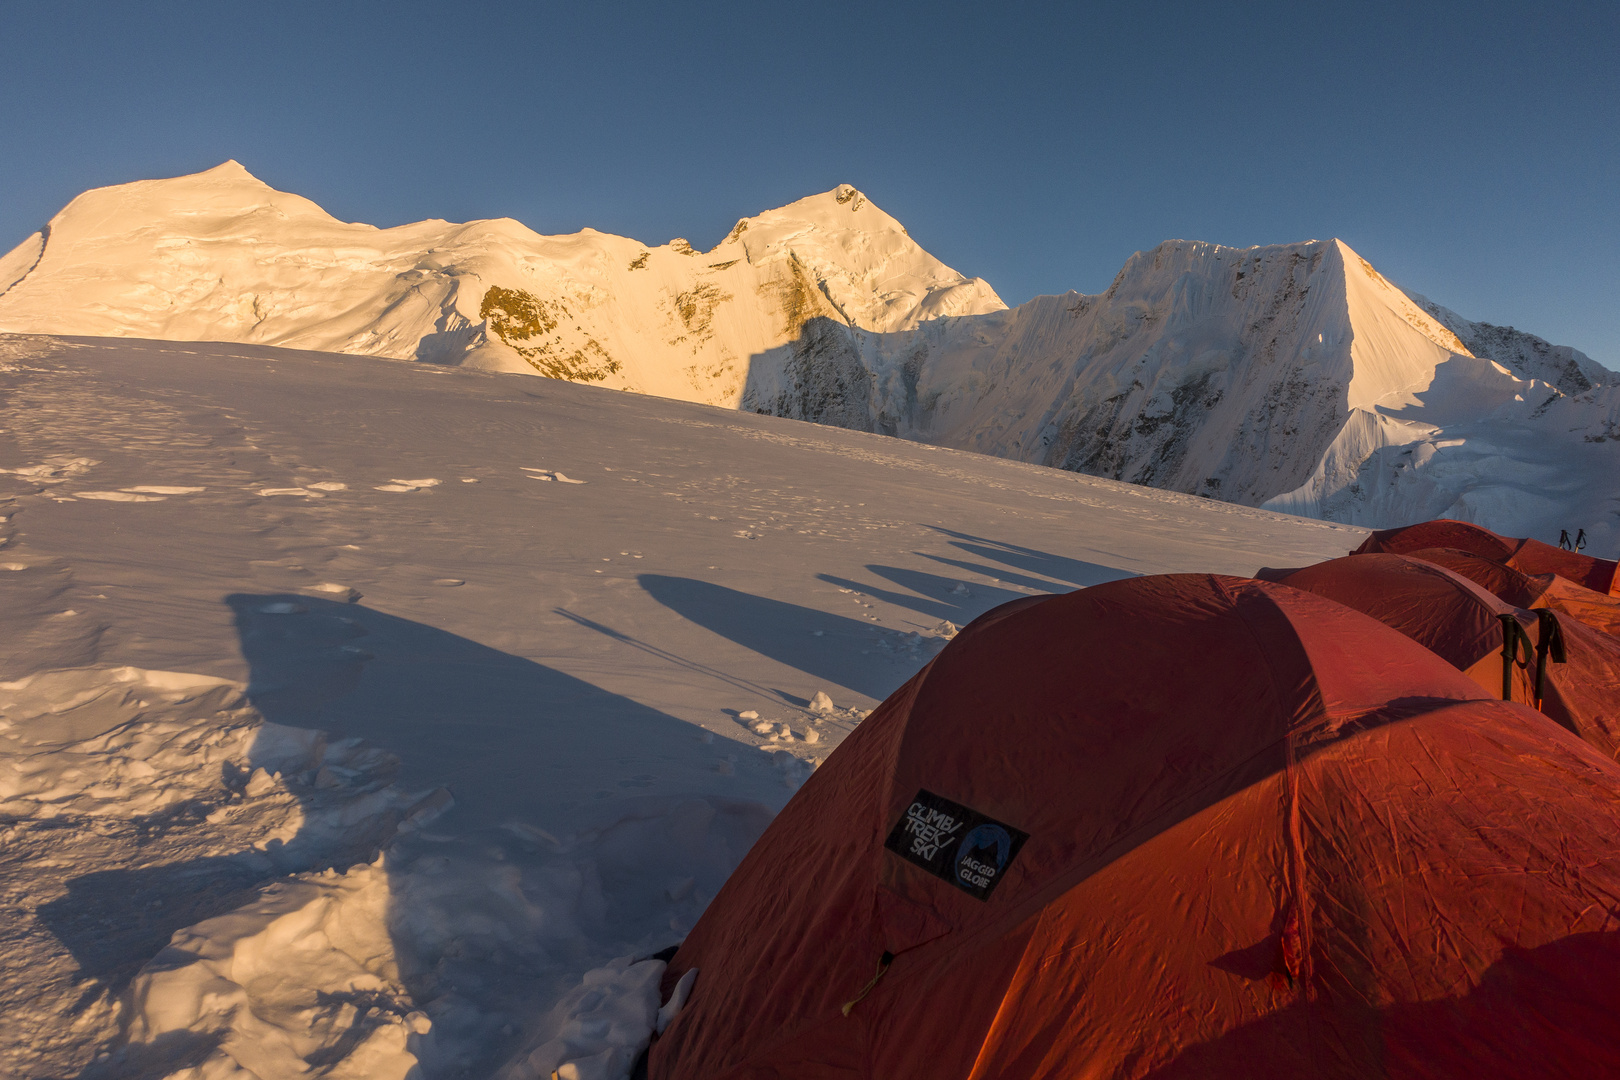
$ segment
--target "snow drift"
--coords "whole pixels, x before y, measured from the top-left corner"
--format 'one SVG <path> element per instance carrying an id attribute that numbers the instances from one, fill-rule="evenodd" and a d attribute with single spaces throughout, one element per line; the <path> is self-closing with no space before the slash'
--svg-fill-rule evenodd
<path id="1" fill-rule="evenodd" d="M 1241 249 L 1175 240 L 1131 257 L 1107 292 L 1039 297 L 1010 311 L 984 281 L 956 273 L 915 244 L 900 224 L 848 185 L 742 220 L 707 253 L 678 238 L 658 247 L 590 230 L 548 238 L 508 218 L 457 224 L 434 220 L 386 229 L 337 221 L 308 200 L 272 189 L 232 161 L 201 174 L 87 191 L 0 262 L 0 330 L 259 343 L 516 371 L 899 436 L 1239 503 L 1376 528 L 1452 516 L 1520 536 L 1584 527 L 1603 552 L 1620 540 L 1620 377 L 1576 351 L 1510 328 L 1472 321 L 1390 283 L 1341 240 Z"/>

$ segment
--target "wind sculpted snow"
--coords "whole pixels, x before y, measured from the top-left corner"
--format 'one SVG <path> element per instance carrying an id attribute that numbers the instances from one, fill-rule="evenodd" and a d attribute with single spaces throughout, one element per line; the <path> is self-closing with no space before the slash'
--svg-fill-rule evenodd
<path id="1" fill-rule="evenodd" d="M 240 345 L 8 337 L 0 348 L 0 936 L 0 1070 L 15 1078 L 165 1076 L 547 1077 L 560 1064 L 629 1065 L 622 1018 L 643 1013 L 651 953 L 679 941 L 778 808 L 874 705 L 936 654 L 957 628 L 999 602 L 1152 571 L 1241 572 L 1338 556 L 1361 542 L 1360 530 L 857 432 L 526 377 Z"/>

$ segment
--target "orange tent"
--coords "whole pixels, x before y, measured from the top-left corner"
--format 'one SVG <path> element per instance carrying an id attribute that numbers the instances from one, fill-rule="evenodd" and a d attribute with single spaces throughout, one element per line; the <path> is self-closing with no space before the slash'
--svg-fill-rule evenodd
<path id="1" fill-rule="evenodd" d="M 1555 614 L 1565 660 L 1557 663 L 1541 649 L 1542 624 L 1535 613 L 1507 602 L 1455 571 L 1416 556 L 1366 553 L 1288 571 L 1261 571 L 1261 576 L 1323 596 L 1368 615 L 1412 638 L 1470 677 L 1486 691 L 1501 697 L 1505 665 L 1509 670 L 1512 700 L 1535 704 L 1538 673 L 1542 678 L 1541 711 L 1612 758 L 1620 753 L 1620 642 L 1563 613 Z M 1504 665 L 1501 616 L 1515 617 L 1528 637 L 1528 646 L 1519 655 L 1527 662 Z M 1510 569 L 1476 559 L 1475 563 L 1498 571 L 1499 584 L 1514 585 L 1508 574 L 1533 583 Z M 1457 551 L 1454 561 L 1474 559 Z"/>
<path id="2" fill-rule="evenodd" d="M 1436 656 L 1381 623 L 1316 595 L 1269 583 L 1199 574 L 1117 581 L 981 617 L 867 719 L 808 781 L 746 857 L 671 961 L 667 981 L 699 968 L 691 1000 L 650 1052 L 651 1080 L 990 1080 L 1149 1077 L 1612 1075 L 1620 1071 L 1620 1030 L 1611 1003 L 1620 973 L 1620 870 L 1611 854 L 1620 829 L 1620 767 L 1528 707 L 1497 701 Z"/>
<path id="3" fill-rule="evenodd" d="M 1444 548 L 1465 551 L 1493 562 L 1505 563 L 1517 546 L 1517 541 L 1503 537 L 1478 525 L 1449 519 L 1439 519 L 1399 528 L 1374 531 L 1352 554 L 1387 553 L 1403 554 L 1418 548 Z"/>
<path id="4" fill-rule="evenodd" d="M 1361 554 L 1291 570 L 1260 570 L 1257 577 L 1312 592 L 1367 614 L 1413 639 L 1465 674 L 1493 696 L 1503 696 L 1503 635 L 1500 616 L 1515 616 L 1533 642 L 1539 637 L 1537 616 L 1504 601 L 1465 577 L 1427 561 L 1396 554 Z M 1511 667 L 1511 699 L 1527 704 L 1534 701 L 1533 668 Z"/>
<path id="5" fill-rule="evenodd" d="M 1620 639 L 1620 599 L 1597 593 L 1550 572 L 1531 575 L 1462 551 L 1451 549 L 1420 549 L 1410 552 L 1411 557 L 1433 563 L 1469 579 L 1508 603 L 1521 608 L 1546 608 L 1568 614 L 1594 628 Z"/>
<path id="6" fill-rule="evenodd" d="M 1408 554 L 1427 547 L 1459 550 L 1510 567 L 1528 575 L 1553 573 L 1587 589 L 1606 595 L 1620 595 L 1620 579 L 1616 575 L 1617 563 L 1554 547 L 1536 540 L 1506 538 L 1471 523 L 1442 519 L 1394 529 L 1375 531 L 1352 554 L 1385 553 Z"/>

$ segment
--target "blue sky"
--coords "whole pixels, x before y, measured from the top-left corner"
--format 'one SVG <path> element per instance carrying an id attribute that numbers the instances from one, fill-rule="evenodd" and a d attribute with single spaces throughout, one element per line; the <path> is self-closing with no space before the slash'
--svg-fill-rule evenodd
<path id="1" fill-rule="evenodd" d="M 1472 318 L 1518 326 L 1620 368 L 1620 3 L 1375 3 L 849 4 L 237 3 L 0 3 L 0 250 L 21 241 L 83 188 L 196 171 L 235 157 L 269 184 L 310 197 L 341 218 L 390 225 L 423 218 L 513 217 L 544 233 L 592 227 L 657 243 L 678 235 L 707 248 L 740 218 L 846 181 L 861 188 L 940 259 L 989 281 L 1010 304 L 1047 292 L 1104 290 L 1127 256 L 1171 237 L 1248 245 L 1340 236 L 1388 276 Z"/>

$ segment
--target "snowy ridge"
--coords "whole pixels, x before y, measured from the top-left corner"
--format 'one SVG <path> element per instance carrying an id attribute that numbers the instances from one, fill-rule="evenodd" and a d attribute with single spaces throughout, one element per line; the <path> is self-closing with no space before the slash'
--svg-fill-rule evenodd
<path id="1" fill-rule="evenodd" d="M 1567 346 L 1555 346 L 1540 337 L 1513 328 L 1471 321 L 1415 292 L 1406 290 L 1408 296 L 1424 310 L 1457 336 L 1473 355 L 1500 363 L 1522 379 L 1538 379 L 1556 386 L 1567 394 L 1579 394 L 1592 387 L 1620 384 L 1620 374 L 1603 366 L 1581 352 Z"/>
<path id="2" fill-rule="evenodd" d="M 0 279 L 6 280 L 0 327 L 8 331 L 246 342 L 522 371 L 713 404 L 736 405 L 750 356 L 790 340 L 810 317 L 831 316 L 861 328 L 892 333 L 932 318 L 1004 308 L 986 283 L 956 274 L 914 244 L 899 224 L 848 185 L 739 222 L 721 244 L 704 254 L 678 238 L 658 248 L 591 230 L 568 236 L 545 237 L 508 218 L 457 224 L 433 220 L 387 229 L 339 221 L 305 198 L 271 189 L 233 161 L 192 176 L 92 190 L 73 200 L 46 228 L 0 260 Z"/>
<path id="3" fill-rule="evenodd" d="M 1341 240 L 1240 249 L 1176 240 L 1131 257 L 1106 293 L 1040 297 L 1009 311 L 985 282 L 956 273 L 917 246 L 899 223 L 848 185 L 742 220 L 708 253 L 677 239 L 658 247 L 593 231 L 545 237 L 508 218 L 459 224 L 431 220 L 387 229 L 338 221 L 304 198 L 276 191 L 233 162 L 197 175 L 100 189 L 83 194 L 0 262 L 0 330 L 261 343 L 527 373 L 897 436 L 1233 502 L 1380 528 L 1438 515 L 1467 518 L 1506 533 L 1555 539 L 1559 530 L 1581 528 L 1611 549 L 1620 539 L 1620 469 L 1615 443 L 1620 377 L 1576 351 L 1513 329 L 1473 322 L 1392 284 Z"/>

